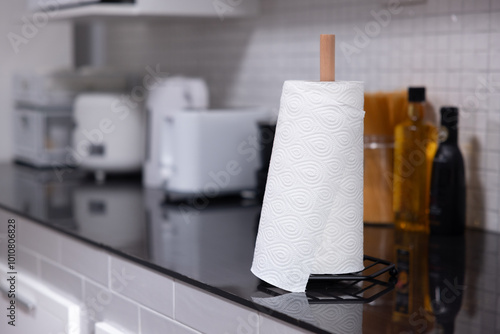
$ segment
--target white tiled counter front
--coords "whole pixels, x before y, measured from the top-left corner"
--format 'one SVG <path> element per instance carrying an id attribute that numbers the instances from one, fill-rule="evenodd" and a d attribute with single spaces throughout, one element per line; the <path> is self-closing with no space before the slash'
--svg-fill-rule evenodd
<path id="1" fill-rule="evenodd" d="M 23 276 L 30 276 L 48 286 L 81 306 L 81 334 L 95 333 L 95 323 L 106 323 L 124 333 L 142 334 L 159 333 L 212 333 L 216 334 L 235 333 L 239 334 L 278 333 L 309 333 L 256 311 L 184 283 L 119 257 L 104 250 L 81 241 L 4 210 L 0 209 L 0 264 L 6 265 L 7 255 L 6 223 L 8 219 L 16 219 L 16 240 L 19 289 L 22 289 Z M 8 328 L 9 333 L 17 333 L 15 328 Z M 8 300 L 2 297 L 2 304 Z"/>

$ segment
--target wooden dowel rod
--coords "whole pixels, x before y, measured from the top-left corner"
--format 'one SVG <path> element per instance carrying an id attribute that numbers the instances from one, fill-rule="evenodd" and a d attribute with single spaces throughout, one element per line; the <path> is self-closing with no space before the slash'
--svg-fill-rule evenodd
<path id="1" fill-rule="evenodd" d="M 335 35 L 322 34 L 320 37 L 320 81 L 335 81 Z"/>

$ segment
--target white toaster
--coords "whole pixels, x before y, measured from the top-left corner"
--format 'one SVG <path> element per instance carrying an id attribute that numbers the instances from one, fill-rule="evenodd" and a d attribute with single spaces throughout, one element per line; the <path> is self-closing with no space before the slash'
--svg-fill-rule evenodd
<path id="1" fill-rule="evenodd" d="M 256 172 L 260 165 L 257 143 L 258 121 L 268 119 L 270 113 L 262 108 L 242 108 L 219 110 L 209 109 L 209 96 L 207 84 L 201 78 L 169 77 L 150 92 L 147 102 L 149 118 L 147 158 L 143 168 L 143 185 L 148 188 L 164 188 L 169 194 L 186 195 L 190 197 L 204 196 L 209 197 L 255 189 L 256 185 Z"/>
<path id="2" fill-rule="evenodd" d="M 260 168 L 259 149 L 257 145 L 258 122 L 268 117 L 268 111 L 261 109 L 250 108 L 246 109 L 206 110 L 181 112 L 166 117 L 163 139 L 162 174 L 165 178 L 165 188 L 168 192 L 176 194 L 190 194 L 199 197 L 211 197 L 255 189 L 256 185 L 256 172 Z"/>

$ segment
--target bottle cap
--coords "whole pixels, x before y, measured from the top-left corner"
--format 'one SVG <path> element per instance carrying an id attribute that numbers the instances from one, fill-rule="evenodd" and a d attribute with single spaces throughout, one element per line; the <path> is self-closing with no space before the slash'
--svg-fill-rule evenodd
<path id="1" fill-rule="evenodd" d="M 445 107 L 441 107 L 440 111 L 441 115 L 441 124 L 442 126 L 451 127 L 457 126 L 458 122 L 458 108 L 453 106 L 443 106 Z"/>
<path id="2" fill-rule="evenodd" d="M 408 101 L 411 102 L 425 102 L 426 98 L 425 93 L 425 87 L 409 87 L 408 90 Z"/>

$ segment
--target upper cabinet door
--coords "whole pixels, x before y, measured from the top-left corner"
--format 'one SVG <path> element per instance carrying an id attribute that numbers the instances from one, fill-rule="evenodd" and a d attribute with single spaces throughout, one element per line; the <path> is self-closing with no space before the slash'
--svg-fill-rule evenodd
<path id="1" fill-rule="evenodd" d="M 42 12 L 54 20 L 63 20 L 100 18 L 132 17 L 136 16 L 141 17 L 213 17 L 223 20 L 230 17 L 236 17 L 253 16 L 259 14 L 260 4 L 260 0 L 62 0 L 54 1 L 48 0 L 42 1 L 28 0 L 28 6 L 31 11 Z"/>

